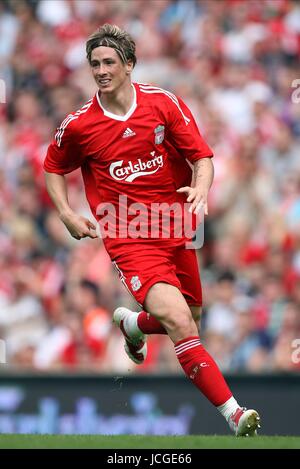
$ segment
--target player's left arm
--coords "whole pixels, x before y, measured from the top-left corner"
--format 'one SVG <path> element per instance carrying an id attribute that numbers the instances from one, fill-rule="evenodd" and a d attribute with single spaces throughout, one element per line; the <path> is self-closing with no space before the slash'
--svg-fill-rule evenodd
<path id="1" fill-rule="evenodd" d="M 199 129 L 191 112 L 184 102 L 173 94 L 173 99 L 168 104 L 168 124 L 169 136 L 173 144 L 182 156 L 193 164 L 194 168 L 193 180 L 190 185 L 176 189 L 180 193 L 186 193 L 187 197 L 187 202 L 191 203 L 190 212 L 198 213 L 203 208 L 206 215 L 208 214 L 208 208 L 207 203 L 208 193 L 213 181 L 214 175 L 214 169 L 212 161 L 213 153 L 211 149 L 205 141 L 200 133 Z"/>
<path id="2" fill-rule="evenodd" d="M 176 192 L 182 193 L 186 193 L 187 197 L 187 202 L 192 203 L 188 211 L 195 213 L 199 213 L 202 208 L 204 209 L 204 214 L 208 216 L 208 205 L 207 201 L 209 190 L 212 184 L 214 176 L 214 167 L 211 158 L 201 158 L 194 163 L 194 168 L 193 187 L 187 186 L 179 188 Z"/>

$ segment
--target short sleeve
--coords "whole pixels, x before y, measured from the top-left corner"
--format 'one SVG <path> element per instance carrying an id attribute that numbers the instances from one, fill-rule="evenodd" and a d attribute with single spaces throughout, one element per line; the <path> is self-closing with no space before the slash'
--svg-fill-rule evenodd
<path id="1" fill-rule="evenodd" d="M 167 125 L 168 127 L 169 139 L 180 154 L 192 163 L 202 158 L 213 157 L 213 152 L 201 135 L 197 125 L 191 112 L 182 100 L 174 95 L 171 95 L 173 98 L 168 100 L 168 112 L 167 110 L 168 120 Z"/>
<path id="2" fill-rule="evenodd" d="M 67 117 L 57 130 L 54 138 L 50 145 L 49 145 L 44 163 L 44 167 L 45 171 L 60 174 L 67 174 L 77 169 L 84 163 L 79 144 L 78 145 L 77 129 L 72 121 L 67 121 L 73 117 Z"/>

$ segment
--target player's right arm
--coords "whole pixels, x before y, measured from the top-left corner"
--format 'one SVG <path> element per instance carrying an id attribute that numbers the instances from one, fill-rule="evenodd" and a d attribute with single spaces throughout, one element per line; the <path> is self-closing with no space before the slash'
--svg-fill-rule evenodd
<path id="1" fill-rule="evenodd" d="M 85 237 L 97 238 L 96 230 L 96 226 L 88 219 L 75 213 L 71 208 L 68 201 L 67 188 L 66 180 L 64 175 L 62 175 L 45 171 L 46 186 L 49 195 L 57 209 L 60 218 L 68 230 L 72 237 L 79 240 Z"/>
<path id="2" fill-rule="evenodd" d="M 81 239 L 85 237 L 98 238 L 95 231 L 96 227 L 89 219 L 75 213 L 69 205 L 67 185 L 65 175 L 78 168 L 82 165 L 83 159 L 80 154 L 79 147 L 76 142 L 76 135 L 71 124 L 69 125 L 60 127 L 57 132 L 54 140 L 49 146 L 44 163 L 45 175 L 47 191 L 57 210 L 60 218 L 65 225 L 72 237 L 76 239 Z"/>

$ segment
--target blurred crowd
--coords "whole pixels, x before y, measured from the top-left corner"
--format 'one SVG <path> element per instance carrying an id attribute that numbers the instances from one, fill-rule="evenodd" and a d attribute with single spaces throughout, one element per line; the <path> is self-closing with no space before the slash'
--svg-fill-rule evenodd
<path id="1" fill-rule="evenodd" d="M 91 371 L 96 373 L 159 372 L 180 372 L 171 342 L 166 336 L 149 336 L 149 354 L 144 366 L 135 367 L 123 352 L 123 339 L 118 329 L 111 324 L 112 310 L 120 305 L 138 308 L 119 281 L 100 240 L 75 241 L 67 232 L 53 208 L 45 189 L 42 166 L 47 146 L 53 137 L 55 129 L 68 113 L 79 109 L 96 91 L 85 57 L 86 38 L 105 22 L 115 23 L 129 31 L 136 40 L 138 63 L 133 76 L 134 80 L 159 85 L 181 96 L 191 109 L 202 133 L 214 151 L 215 181 L 210 194 L 209 215 L 205 223 L 205 246 L 198 252 L 203 285 L 204 307 L 201 338 L 224 372 L 267 373 L 281 371 L 300 371 L 300 363 L 292 359 L 300 334 L 300 101 L 300 16 L 300 2 L 290 0 L 0 0 L 0 74 L 1 82 L 0 125 L 0 336 L 6 343 L 7 365 L 1 365 L 1 369 Z M 70 204 L 77 212 L 90 217 L 79 171 L 68 176 Z"/>

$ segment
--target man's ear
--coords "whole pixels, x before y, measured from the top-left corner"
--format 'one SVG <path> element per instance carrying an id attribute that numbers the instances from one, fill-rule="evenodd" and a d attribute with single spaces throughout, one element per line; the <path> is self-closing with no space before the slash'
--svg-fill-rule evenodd
<path id="1" fill-rule="evenodd" d="M 132 61 L 128 61 L 126 64 L 126 75 L 128 75 L 132 72 L 133 68 L 133 63 Z"/>

